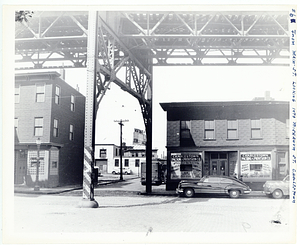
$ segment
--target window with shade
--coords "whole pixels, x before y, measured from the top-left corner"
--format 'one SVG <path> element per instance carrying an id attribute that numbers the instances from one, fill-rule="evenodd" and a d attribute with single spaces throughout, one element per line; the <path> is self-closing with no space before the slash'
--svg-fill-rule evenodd
<path id="1" fill-rule="evenodd" d="M 55 86 L 55 103 L 58 104 L 60 103 L 60 92 L 61 94 L 60 87 L 59 86 Z"/>
<path id="2" fill-rule="evenodd" d="M 227 138 L 230 139 L 238 139 L 238 124 L 237 120 L 228 120 L 227 123 Z"/>
<path id="3" fill-rule="evenodd" d="M 44 102 L 45 100 L 45 85 L 43 84 L 36 84 L 36 102 Z"/>
<path id="4" fill-rule="evenodd" d="M 204 124 L 204 138 L 207 139 L 215 139 L 215 121 L 213 120 L 209 120 L 211 121 L 205 121 Z"/>
<path id="5" fill-rule="evenodd" d="M 74 125 L 71 124 L 70 126 L 69 135 L 69 140 L 72 141 L 74 140 Z"/>
<path id="6" fill-rule="evenodd" d="M 75 111 L 75 96 L 73 95 L 71 95 L 71 111 Z"/>
<path id="7" fill-rule="evenodd" d="M 251 138 L 254 139 L 261 139 L 262 137 L 261 122 L 261 120 L 259 119 L 254 119 L 256 120 L 251 120 Z"/>
<path id="8" fill-rule="evenodd" d="M 43 118 L 41 117 L 38 117 L 34 118 L 34 136 L 43 136 Z"/>
<path id="9" fill-rule="evenodd" d="M 53 126 L 53 135 L 54 137 L 58 137 L 58 119 L 54 119 Z"/>

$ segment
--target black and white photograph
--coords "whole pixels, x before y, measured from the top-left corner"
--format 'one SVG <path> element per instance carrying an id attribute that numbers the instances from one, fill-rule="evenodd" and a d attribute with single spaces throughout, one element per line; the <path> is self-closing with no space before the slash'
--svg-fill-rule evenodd
<path id="1" fill-rule="evenodd" d="M 297 3 L 264 1 L 257 3 L 183 2 L 163 3 L 157 1 L 146 3 L 112 1 L 77 3 L 56 1 L 39 4 L 8 2 L 2 5 L 2 244 L 297 244 L 297 236 L 297 106 Z"/>

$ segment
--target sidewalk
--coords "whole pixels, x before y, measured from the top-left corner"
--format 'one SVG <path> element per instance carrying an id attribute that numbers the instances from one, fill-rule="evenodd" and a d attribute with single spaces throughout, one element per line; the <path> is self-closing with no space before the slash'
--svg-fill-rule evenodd
<path id="1" fill-rule="evenodd" d="M 123 181 L 120 181 L 120 175 L 105 175 L 98 178 L 98 185 L 94 188 L 95 196 L 110 195 L 138 195 L 169 196 L 178 196 L 175 191 L 169 191 L 165 190 L 165 185 L 156 186 L 152 186 L 152 193 L 146 193 L 146 186 L 143 186 L 140 184 L 139 177 L 135 175 L 123 175 Z M 79 195 L 82 190 L 82 185 L 75 185 L 59 187 L 51 188 L 42 188 L 38 191 L 34 191 L 33 187 L 29 187 L 22 185 L 14 185 L 14 193 L 29 194 L 45 194 L 43 195 L 52 194 L 58 194 L 70 192 L 70 194 Z M 243 196 L 254 197 L 267 197 L 262 191 L 252 191 L 251 193 Z"/>

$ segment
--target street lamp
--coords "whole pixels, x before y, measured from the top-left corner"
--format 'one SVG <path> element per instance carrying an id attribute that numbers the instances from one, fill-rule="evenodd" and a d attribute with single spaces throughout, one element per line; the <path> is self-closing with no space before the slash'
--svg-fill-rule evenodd
<path id="1" fill-rule="evenodd" d="M 34 191 L 38 191 L 40 190 L 39 183 L 39 172 L 40 156 L 39 158 L 40 153 L 40 149 L 41 141 L 39 137 L 36 141 L 37 147 L 37 154 L 36 169 L 36 179 L 34 189 Z"/>

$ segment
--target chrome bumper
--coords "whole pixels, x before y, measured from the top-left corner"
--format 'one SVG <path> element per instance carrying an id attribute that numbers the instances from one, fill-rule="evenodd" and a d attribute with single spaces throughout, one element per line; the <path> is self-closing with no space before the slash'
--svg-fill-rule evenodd
<path id="1" fill-rule="evenodd" d="M 176 189 L 176 194 L 182 194 L 184 192 L 183 189 L 176 188 L 178 189 Z"/>

